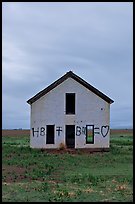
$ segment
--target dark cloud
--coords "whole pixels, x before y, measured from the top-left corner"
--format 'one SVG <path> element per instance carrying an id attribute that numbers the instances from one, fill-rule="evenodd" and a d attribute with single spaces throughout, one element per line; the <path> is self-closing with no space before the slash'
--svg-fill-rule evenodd
<path id="1" fill-rule="evenodd" d="M 3 128 L 29 128 L 29 106 L 25 101 L 60 77 L 68 71 L 71 70 L 114 100 L 116 102 L 111 105 L 111 124 L 113 127 L 126 126 L 132 126 L 132 91 L 133 83 L 132 79 L 133 43 L 133 18 L 132 3 L 115 2 L 83 2 L 62 2 L 47 2 L 42 3 L 34 2 L 25 3 L 23 2 L 18 3 L 14 2 L 4 2 L 2 5 L 2 29 L 3 77 L 2 81 L 3 113 Z"/>

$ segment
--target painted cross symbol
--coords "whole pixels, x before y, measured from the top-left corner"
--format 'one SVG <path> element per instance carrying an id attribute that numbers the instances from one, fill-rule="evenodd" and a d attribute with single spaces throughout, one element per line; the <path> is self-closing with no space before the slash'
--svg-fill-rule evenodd
<path id="1" fill-rule="evenodd" d="M 55 127 L 57 128 L 56 131 L 58 132 L 58 136 L 60 136 L 60 132 L 62 131 L 62 127 Z"/>

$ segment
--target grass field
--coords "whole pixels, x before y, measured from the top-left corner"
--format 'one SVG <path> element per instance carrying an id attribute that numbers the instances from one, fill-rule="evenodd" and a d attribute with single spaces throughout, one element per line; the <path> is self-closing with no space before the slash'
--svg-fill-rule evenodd
<path id="1" fill-rule="evenodd" d="M 124 130 L 115 131 L 111 130 L 111 146 L 109 152 L 89 153 L 88 152 L 84 153 L 79 150 L 74 153 L 64 152 L 60 150 L 56 154 L 55 152 L 51 153 L 44 150 L 33 150 L 29 148 L 29 135 L 2 136 L 2 202 L 55 202 L 62 202 L 66 201 L 77 202 L 75 201 L 82 202 L 133 202 L 133 135 L 132 131 Z"/>

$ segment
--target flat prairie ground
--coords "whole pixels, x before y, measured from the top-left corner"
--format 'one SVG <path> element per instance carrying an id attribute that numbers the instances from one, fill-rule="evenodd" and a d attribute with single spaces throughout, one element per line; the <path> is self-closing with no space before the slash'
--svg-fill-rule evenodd
<path id="1" fill-rule="evenodd" d="M 9 129 L 5 130 L 2 130 L 2 136 L 29 136 L 30 134 L 30 130 L 28 129 L 21 129 L 23 130 L 19 129 L 7 130 Z M 122 134 L 133 135 L 133 130 L 131 129 L 111 129 L 110 131 L 112 136 L 113 135 Z"/>
<path id="2" fill-rule="evenodd" d="M 2 130 L 2 136 L 29 136 L 30 134 L 30 130 L 28 129 L 23 130 L 17 129 L 10 130 L 6 129 L 8 130 Z"/>
<path id="3" fill-rule="evenodd" d="M 133 131 L 125 129 L 126 130 L 111 130 L 110 148 L 109 152 L 98 152 L 92 153 L 88 151 L 84 152 L 80 150 L 73 151 L 59 150 L 53 152 L 44 150 L 30 149 L 29 146 L 29 130 L 2 130 L 2 202 L 76 202 L 133 202 Z"/>

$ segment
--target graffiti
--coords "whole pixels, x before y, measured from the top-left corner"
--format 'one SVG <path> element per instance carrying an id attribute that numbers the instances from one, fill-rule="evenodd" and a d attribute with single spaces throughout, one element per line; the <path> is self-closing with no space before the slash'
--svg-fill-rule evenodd
<path id="1" fill-rule="evenodd" d="M 44 136 L 45 134 L 45 129 L 46 128 L 42 127 L 40 129 L 40 136 Z"/>
<path id="2" fill-rule="evenodd" d="M 107 125 L 103 126 L 101 128 L 101 133 L 104 138 L 108 133 L 109 131 L 109 126 Z"/>
<path id="3" fill-rule="evenodd" d="M 99 130 L 99 127 L 94 127 L 94 129 Z"/>
<path id="4" fill-rule="evenodd" d="M 36 129 L 32 128 L 32 135 L 33 137 L 37 136 L 37 137 L 41 136 L 45 136 L 45 128 L 43 127 L 39 128 L 39 127 Z M 56 127 L 56 131 L 58 132 L 58 135 L 59 137 L 62 130 L 62 127 Z"/>
<path id="5" fill-rule="evenodd" d="M 82 127 L 82 134 L 86 135 L 86 127 Z"/>
<path id="6" fill-rule="evenodd" d="M 80 126 L 76 126 L 76 136 L 80 136 L 81 134 L 81 127 Z"/>
<path id="7" fill-rule="evenodd" d="M 34 128 L 32 128 L 32 134 L 34 138 L 35 134 L 36 132 L 37 134 L 36 135 L 38 138 L 40 132 L 40 134 L 40 136 L 44 136 L 45 134 L 45 128 L 43 127 L 40 128 L 40 131 L 39 130 L 39 126 L 36 131 L 35 129 L 34 131 Z"/>
<path id="8" fill-rule="evenodd" d="M 56 131 L 58 132 L 58 135 L 59 137 L 62 130 L 62 127 L 56 127 Z"/>
<path id="9" fill-rule="evenodd" d="M 86 127 L 84 127 L 76 126 L 76 136 L 80 136 L 81 134 L 85 134 L 86 136 Z"/>
<path id="10" fill-rule="evenodd" d="M 94 129 L 94 135 L 99 134 L 100 134 L 104 137 L 106 137 L 109 131 L 109 127 L 110 126 L 106 125 L 101 126 L 101 130 L 99 127 L 94 127 L 94 125 L 92 125 Z M 35 137 L 35 136 L 37 137 L 41 136 L 45 136 L 46 132 L 45 131 L 45 127 L 41 127 L 40 129 L 39 127 L 36 129 L 32 128 L 32 136 Z M 86 128 L 88 125 L 84 126 L 86 127 L 83 126 L 84 127 L 78 126 L 76 126 L 76 136 L 86 135 Z M 62 131 L 63 131 L 62 128 L 63 127 L 57 126 L 56 128 L 57 136 L 60 136 Z"/>
<path id="11" fill-rule="evenodd" d="M 32 134 L 34 138 L 35 134 L 34 136 L 35 132 L 37 133 L 37 138 L 39 136 L 39 128 L 37 128 L 38 130 L 34 130 L 34 128 L 32 128 Z"/>
<path id="12" fill-rule="evenodd" d="M 103 125 L 105 126 L 101 126 L 101 132 L 99 127 L 94 127 L 94 136 L 96 134 L 100 134 L 104 137 L 106 137 L 107 133 L 108 135 L 109 130 L 109 126 L 107 125 Z"/>
<path id="13" fill-rule="evenodd" d="M 96 134 L 100 134 L 99 129 L 99 127 L 94 127 L 94 136 Z M 95 132 L 95 130 L 96 130 L 96 131 Z"/>

